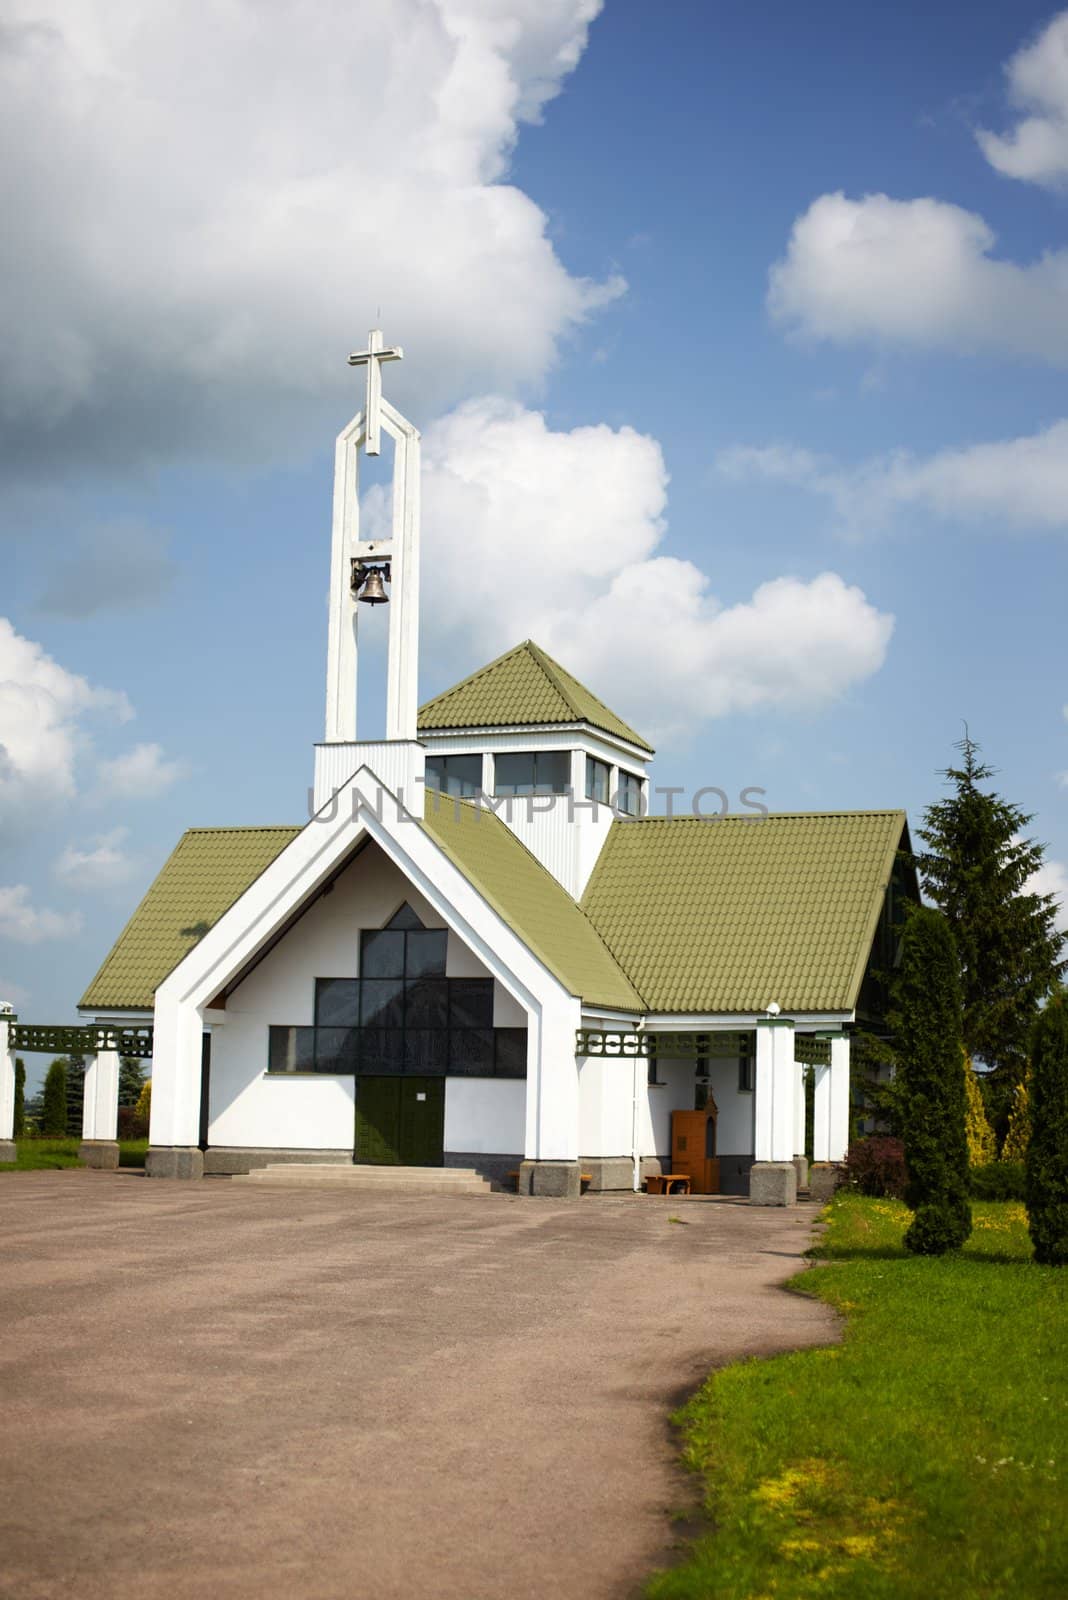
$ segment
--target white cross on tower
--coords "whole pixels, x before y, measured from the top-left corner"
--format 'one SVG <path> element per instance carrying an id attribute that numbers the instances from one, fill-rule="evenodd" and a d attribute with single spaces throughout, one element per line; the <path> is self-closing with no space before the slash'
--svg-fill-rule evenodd
<path id="1" fill-rule="evenodd" d="M 367 365 L 367 381 L 365 415 L 365 450 L 368 455 L 376 455 L 380 453 L 381 362 L 399 360 L 404 357 L 401 347 L 385 348 L 383 342 L 383 335 L 380 329 L 372 329 L 369 334 L 367 351 L 348 355 L 348 363 L 353 366 Z"/>

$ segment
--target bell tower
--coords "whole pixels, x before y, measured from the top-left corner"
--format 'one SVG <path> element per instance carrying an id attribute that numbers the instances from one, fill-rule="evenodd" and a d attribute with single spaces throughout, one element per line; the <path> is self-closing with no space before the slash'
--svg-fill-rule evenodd
<path id="1" fill-rule="evenodd" d="M 401 347 L 386 347 L 380 329 L 371 330 L 366 350 L 349 355 L 349 365 L 366 367 L 365 406 L 338 435 L 335 452 L 325 726 L 324 743 L 316 746 L 315 799 L 316 810 L 362 764 L 369 764 L 390 788 L 407 770 L 408 762 L 399 762 L 382 753 L 390 744 L 415 744 L 417 715 L 420 506 L 420 433 L 382 394 L 382 363 L 403 359 Z M 362 605 L 389 605 L 386 725 L 386 741 L 357 746 L 357 687 L 359 616 Z M 359 454 L 379 455 L 384 432 L 394 443 L 391 531 L 388 538 L 367 541 L 360 538 Z M 367 759 L 370 750 L 380 752 L 376 763 Z"/>

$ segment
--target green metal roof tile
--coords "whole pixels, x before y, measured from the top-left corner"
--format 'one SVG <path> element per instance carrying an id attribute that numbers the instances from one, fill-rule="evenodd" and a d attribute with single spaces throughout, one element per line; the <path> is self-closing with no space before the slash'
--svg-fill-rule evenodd
<path id="1" fill-rule="evenodd" d="M 566 988 L 589 1003 L 630 1012 L 642 1011 L 642 999 L 577 903 L 496 815 L 473 804 L 427 792 L 424 827 L 474 887 Z"/>
<path id="2" fill-rule="evenodd" d="M 652 748 L 638 733 L 529 639 L 420 707 L 418 718 L 419 731 L 509 726 L 534 726 L 557 723 L 583 722 L 629 742 L 652 754 Z"/>
<path id="3" fill-rule="evenodd" d="M 773 815 L 760 819 L 653 818 L 614 823 L 580 904 L 652 1012 L 726 1013 L 759 1011 L 775 1000 L 787 1011 L 841 1011 L 854 1009 L 906 821 L 902 811 Z"/>
<path id="4" fill-rule="evenodd" d="M 160 871 L 78 1004 L 89 1009 L 152 1009 L 156 988 L 204 934 L 253 882 L 301 830 L 296 827 L 208 828 L 187 830 Z"/>

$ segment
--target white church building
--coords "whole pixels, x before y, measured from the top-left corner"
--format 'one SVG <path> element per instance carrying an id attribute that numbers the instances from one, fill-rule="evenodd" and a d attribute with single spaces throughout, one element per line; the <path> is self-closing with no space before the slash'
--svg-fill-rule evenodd
<path id="1" fill-rule="evenodd" d="M 908 876 L 899 853 L 909 844 L 903 812 L 718 815 L 649 815 L 651 746 L 563 667 L 529 640 L 418 707 L 419 433 L 381 396 L 381 361 L 398 357 L 375 332 L 356 362 L 367 367 L 367 404 L 337 440 L 325 739 L 314 747 L 312 819 L 293 827 L 194 829 L 184 834 L 86 991 L 80 1009 L 99 1044 L 86 1084 L 86 1156 L 110 1165 L 115 1136 L 113 1082 L 123 1030 L 153 1030 L 149 1176 L 196 1177 L 307 1162 L 464 1169 L 535 1196 L 632 1189 L 670 1165 L 672 1112 L 712 1105 L 721 1190 L 781 1204 L 793 1200 L 804 1161 L 841 1162 L 850 1134 L 850 1038 L 857 1026 L 879 1026 Z M 358 623 L 364 603 L 389 603 L 386 739 L 361 743 L 355 730 Z M 394 445 L 393 530 L 385 541 L 359 537 L 358 451 L 378 454 L 383 431 Z"/>

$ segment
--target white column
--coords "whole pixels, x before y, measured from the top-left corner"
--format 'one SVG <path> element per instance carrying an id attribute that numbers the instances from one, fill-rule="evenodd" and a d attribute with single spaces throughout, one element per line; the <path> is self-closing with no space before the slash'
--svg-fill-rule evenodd
<path id="1" fill-rule="evenodd" d="M 814 1142 L 813 1155 L 816 1162 L 840 1162 L 845 1159 L 850 1137 L 850 1037 L 844 1034 L 830 1040 L 830 1065 L 819 1066 L 815 1070 Z"/>
<path id="2" fill-rule="evenodd" d="M 117 1137 L 117 1116 L 120 1058 L 117 1050 L 105 1049 L 88 1056 L 84 1084 L 82 1138 L 86 1141 L 115 1141 Z"/>
<path id="3" fill-rule="evenodd" d="M 418 621 L 419 617 L 420 433 L 386 401 L 380 402 L 384 426 L 395 440 L 392 522 L 392 540 L 386 724 L 387 740 L 415 740 L 417 735 Z"/>
<path id="4" fill-rule="evenodd" d="M 794 1025 L 792 1019 L 778 1017 L 757 1019 L 754 1094 L 754 1157 L 757 1162 L 791 1162 L 795 1153 L 796 1095 L 795 1084 L 798 1070 L 794 1058 Z"/>
<path id="5" fill-rule="evenodd" d="M 806 1118 L 805 1067 L 797 1062 L 795 1069 L 795 1112 L 794 1155 L 803 1157 L 806 1153 Z"/>
<path id="6" fill-rule="evenodd" d="M 16 1019 L 12 1008 L 6 1003 L 0 1002 L 0 1146 L 9 1144 L 13 1139 L 15 1084 L 15 1071 L 14 1056 L 10 1049 L 9 1036 L 10 1027 Z M 0 1153 L 0 1160 L 14 1159 L 14 1150 Z"/>
<path id="7" fill-rule="evenodd" d="M 829 1128 L 829 1161 L 840 1162 L 845 1160 L 850 1138 L 850 1064 L 851 1042 L 849 1036 L 844 1034 L 831 1040 Z"/>
<path id="8" fill-rule="evenodd" d="M 528 1020 L 528 1065 L 526 1109 L 525 1160 L 578 1162 L 579 1157 L 579 1079 L 575 1036 L 581 1020 L 581 1008 L 577 999 L 568 998 L 557 1005 L 543 1007 L 540 1014 L 530 1014 Z"/>
<path id="9" fill-rule="evenodd" d="M 187 1148 L 198 1147 L 199 1141 L 201 1068 L 203 1044 L 203 1022 L 199 1009 L 187 1002 L 157 1001 L 154 1016 L 150 1146 Z"/>

